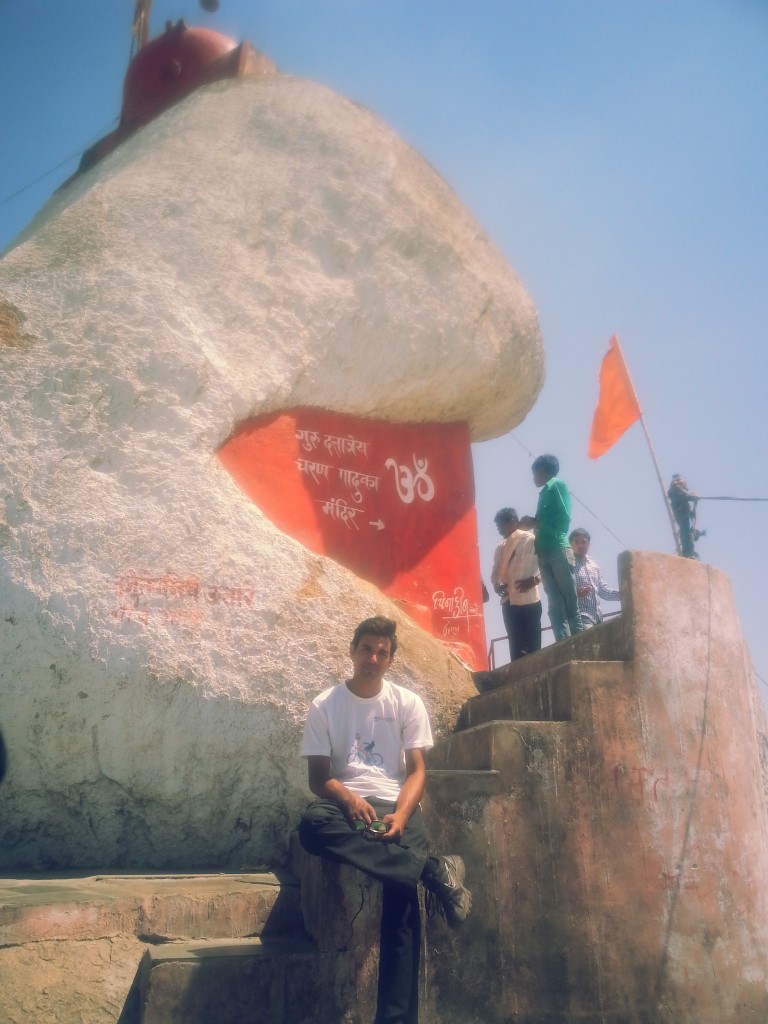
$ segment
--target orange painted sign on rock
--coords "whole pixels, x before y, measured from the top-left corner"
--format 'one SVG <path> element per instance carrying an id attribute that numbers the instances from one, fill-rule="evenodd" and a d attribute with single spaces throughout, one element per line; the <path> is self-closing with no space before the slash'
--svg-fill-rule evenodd
<path id="1" fill-rule="evenodd" d="M 311 408 L 298 408 L 243 421 L 219 451 L 219 458 L 239 485 L 273 523 L 313 551 L 328 556 L 377 586 L 425 629 L 448 644 L 468 665 L 479 670 L 486 665 L 485 644 L 472 465 L 468 432 L 465 424 L 392 424 Z"/>

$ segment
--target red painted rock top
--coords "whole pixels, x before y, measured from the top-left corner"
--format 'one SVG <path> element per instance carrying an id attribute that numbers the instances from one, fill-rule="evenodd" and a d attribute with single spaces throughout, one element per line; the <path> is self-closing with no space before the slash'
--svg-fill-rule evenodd
<path id="1" fill-rule="evenodd" d="M 125 78 L 121 127 L 134 128 L 144 125 L 168 107 L 214 77 L 211 73 L 212 67 L 223 56 L 237 47 L 235 42 L 220 34 L 206 28 L 187 28 L 181 21 L 173 25 L 169 23 L 164 34 L 154 39 L 141 49 L 131 63 Z"/>
<path id="2" fill-rule="evenodd" d="M 476 670 L 485 667 L 485 646 L 472 465 L 466 424 L 391 424 L 315 409 L 295 409 L 246 420 L 219 451 L 219 457 L 238 483 L 274 523 L 315 552 L 327 555 L 377 586 L 419 624 L 444 642 Z"/>

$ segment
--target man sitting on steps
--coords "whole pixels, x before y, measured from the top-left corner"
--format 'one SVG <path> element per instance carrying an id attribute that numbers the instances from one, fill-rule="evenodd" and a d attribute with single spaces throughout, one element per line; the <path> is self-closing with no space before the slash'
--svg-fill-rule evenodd
<path id="1" fill-rule="evenodd" d="M 309 707 L 301 750 L 308 763 L 309 787 L 317 798 L 306 809 L 299 827 L 300 842 L 308 852 L 355 867 L 383 882 L 383 896 L 377 1012 L 375 1024 L 418 1024 L 418 976 L 420 945 L 420 919 L 417 886 L 421 880 L 452 926 L 465 921 L 471 909 L 471 895 L 463 884 L 465 868 L 460 856 L 431 856 L 419 805 L 425 783 L 424 751 L 432 746 L 431 728 L 420 696 L 384 678 L 397 648 L 396 623 L 380 616 L 359 623 L 350 645 L 353 677 L 322 692 Z M 379 758 L 349 756 L 368 746 Z M 370 827 L 378 822 L 379 834 Z"/>

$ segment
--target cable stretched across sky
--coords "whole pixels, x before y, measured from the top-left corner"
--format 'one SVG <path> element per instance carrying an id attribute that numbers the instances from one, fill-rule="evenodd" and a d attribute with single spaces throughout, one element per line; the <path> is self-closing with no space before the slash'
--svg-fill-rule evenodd
<path id="1" fill-rule="evenodd" d="M 697 496 L 695 499 L 699 501 L 704 500 L 731 501 L 754 502 L 768 502 L 768 498 L 756 497 L 724 496 Z"/>

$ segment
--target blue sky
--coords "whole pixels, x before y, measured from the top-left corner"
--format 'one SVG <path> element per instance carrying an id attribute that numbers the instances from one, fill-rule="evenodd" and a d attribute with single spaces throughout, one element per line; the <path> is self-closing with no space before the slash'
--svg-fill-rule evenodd
<path id="1" fill-rule="evenodd" d="M 547 382 L 536 407 L 512 435 L 474 446 L 482 566 L 487 580 L 496 539 L 492 515 L 504 504 L 533 512 L 537 494 L 531 482 L 529 453 L 554 452 L 573 491 L 594 515 L 577 503 L 573 522 L 591 530 L 592 552 L 613 582 L 617 554 L 625 547 L 672 552 L 671 531 L 640 425 L 595 463 L 585 457 L 600 364 L 611 333 L 618 332 L 666 481 L 678 471 L 702 494 L 768 497 L 766 386 L 768 382 L 768 4 L 763 0 L 236 0 L 222 0 L 218 14 L 206 15 L 193 0 L 154 0 L 153 35 L 172 17 L 212 27 L 260 48 L 285 72 L 320 81 L 376 112 L 426 157 L 456 191 L 521 277 L 538 307 L 547 359 Z M 7 245 L 75 165 L 83 148 L 112 128 L 119 114 L 121 89 L 129 48 L 133 0 L 0 0 L 0 248 Z M 700 507 L 700 556 L 730 577 L 749 649 L 761 678 L 768 681 L 768 630 L 764 627 L 768 503 L 704 503 Z M 489 638 L 503 632 L 495 600 L 486 619 Z M 6 198 L 61 163 L 57 170 L 13 199 Z"/>

